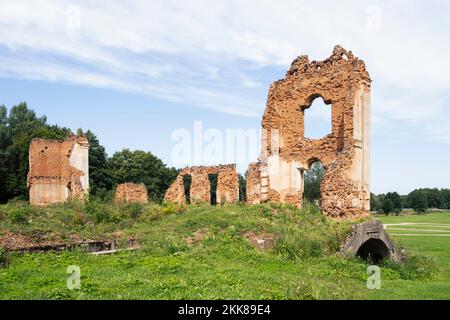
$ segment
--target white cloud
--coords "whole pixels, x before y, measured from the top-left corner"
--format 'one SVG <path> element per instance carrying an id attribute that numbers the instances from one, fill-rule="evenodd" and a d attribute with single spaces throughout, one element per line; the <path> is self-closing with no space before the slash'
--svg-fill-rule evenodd
<path id="1" fill-rule="evenodd" d="M 373 107 L 375 125 L 387 128 L 403 124 L 420 126 L 421 121 L 426 134 L 444 141 L 450 140 L 450 134 L 446 128 L 450 127 L 449 112 L 446 108 L 445 94 L 450 88 L 450 45 L 448 41 L 450 4 L 445 1 L 346 1 L 342 2 L 285 0 L 281 1 L 257 0 L 225 0 L 221 1 L 193 0 L 186 2 L 163 0 L 115 2 L 101 0 L 93 2 L 58 0 L 25 1 L 3 0 L 0 4 L 0 72 L 2 76 L 32 78 L 76 83 L 138 93 L 172 101 L 248 116 L 260 116 L 264 107 L 266 92 L 260 81 L 264 75 L 257 70 L 265 66 L 284 68 L 299 54 L 309 54 L 312 61 L 327 58 L 335 44 L 341 44 L 365 60 L 373 79 L 374 102 Z"/>

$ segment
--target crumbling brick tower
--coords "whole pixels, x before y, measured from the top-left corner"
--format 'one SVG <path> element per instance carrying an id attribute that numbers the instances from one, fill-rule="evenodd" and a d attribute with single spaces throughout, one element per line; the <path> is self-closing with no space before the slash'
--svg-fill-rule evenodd
<path id="1" fill-rule="evenodd" d="M 262 150 L 259 163 L 250 165 L 251 176 L 248 180 L 247 191 L 251 203 L 270 201 L 295 204 L 301 207 L 304 187 L 303 174 L 316 161 L 321 161 L 326 171 L 321 185 L 322 207 L 324 214 L 336 218 L 351 218 L 369 215 L 370 208 L 370 78 L 363 61 L 341 47 L 336 45 L 331 56 L 323 61 L 309 61 L 308 56 L 301 56 L 294 60 L 284 79 L 277 81 L 270 86 L 268 97 L 267 106 L 262 119 Z M 315 140 L 304 138 L 304 113 L 311 105 L 315 99 L 320 97 L 332 108 L 332 132 L 323 138 Z"/>
<path id="2" fill-rule="evenodd" d="M 88 141 L 85 137 L 72 135 L 63 141 L 38 139 L 34 139 L 31 143 L 29 151 L 29 166 L 28 181 L 30 200 L 31 205 L 42 205 L 63 202 L 70 198 L 79 198 L 83 199 L 89 188 L 89 145 Z"/>

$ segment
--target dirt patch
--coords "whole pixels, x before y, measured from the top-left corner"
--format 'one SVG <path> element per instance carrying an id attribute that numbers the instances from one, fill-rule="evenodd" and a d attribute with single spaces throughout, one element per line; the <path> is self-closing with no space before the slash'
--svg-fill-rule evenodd
<path id="1" fill-rule="evenodd" d="M 257 234 L 253 232 L 246 232 L 243 236 L 251 245 L 260 250 L 263 251 L 272 249 L 275 245 L 276 243 L 276 239 L 273 235 L 266 233 L 261 233 Z"/>
<path id="2" fill-rule="evenodd" d="M 192 235 L 194 236 L 190 237 L 187 237 L 185 241 L 190 245 L 202 241 L 209 233 L 209 229 L 207 228 L 203 228 L 198 230 Z"/>
<path id="3" fill-rule="evenodd" d="M 76 235 L 70 236 L 68 241 L 52 240 L 45 241 L 46 236 L 39 233 L 31 235 L 25 235 L 8 231 L 7 231 L 0 235 L 0 247 L 9 252 L 38 252 L 59 251 L 79 249 L 88 252 L 95 252 L 109 250 L 114 250 L 118 246 L 119 240 L 101 240 L 83 239 Z M 121 245 L 124 241 L 125 246 L 134 248 L 138 247 L 137 239 L 132 238 L 120 241 Z"/>

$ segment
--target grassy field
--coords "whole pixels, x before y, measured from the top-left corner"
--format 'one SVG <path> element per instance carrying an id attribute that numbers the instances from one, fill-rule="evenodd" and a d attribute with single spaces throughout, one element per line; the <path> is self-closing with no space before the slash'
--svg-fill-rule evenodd
<path id="1" fill-rule="evenodd" d="M 4 266 L 0 270 L 0 299 L 395 299 L 450 298 L 449 261 L 449 238 L 437 238 L 433 239 L 395 236 L 408 250 L 409 254 L 404 264 L 398 265 L 387 262 L 382 265 L 382 290 L 375 291 L 366 289 L 368 263 L 352 257 L 341 257 L 338 253 L 339 245 L 346 237 L 351 227 L 349 223 L 336 223 L 325 218 L 312 207 L 300 210 L 289 206 L 277 205 L 264 205 L 252 206 L 228 205 L 221 207 L 197 206 L 184 207 L 171 205 L 123 206 L 94 203 L 71 203 L 64 205 L 35 209 L 22 204 L 0 205 L 0 237 L 11 234 L 18 235 L 34 243 L 70 241 L 74 239 L 116 239 L 124 249 L 128 239 L 133 238 L 139 243 L 140 250 L 122 252 L 111 255 L 94 256 L 81 251 L 73 251 L 24 254 L 15 253 L 1 254 Z M 449 224 L 450 212 L 420 217 L 413 216 L 381 218 L 386 223 L 395 223 L 417 219 Z M 251 245 L 247 238 L 251 234 L 277 238 L 274 248 L 262 251 Z M 72 291 L 67 288 L 67 268 L 72 265 L 79 266 L 81 271 L 81 289 Z"/>
<path id="2" fill-rule="evenodd" d="M 378 291 L 374 291 L 372 297 L 378 299 L 450 299 L 450 212 L 435 213 L 424 215 L 400 216 L 394 216 L 382 217 L 381 220 L 384 224 L 388 224 L 387 231 L 398 244 L 406 248 L 410 253 L 431 257 L 435 260 L 438 267 L 438 271 L 433 279 L 425 281 L 418 281 L 410 282 L 399 279 L 387 280 L 383 281 L 383 290 Z"/>

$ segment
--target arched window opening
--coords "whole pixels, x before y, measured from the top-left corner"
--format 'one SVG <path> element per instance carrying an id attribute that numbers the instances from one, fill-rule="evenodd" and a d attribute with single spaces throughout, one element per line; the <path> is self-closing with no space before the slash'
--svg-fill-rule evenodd
<path id="1" fill-rule="evenodd" d="M 313 100 L 311 106 L 303 110 L 304 118 L 304 137 L 310 139 L 320 139 L 324 137 L 332 132 L 331 109 L 331 105 L 325 104 L 323 98 L 319 96 Z"/>

